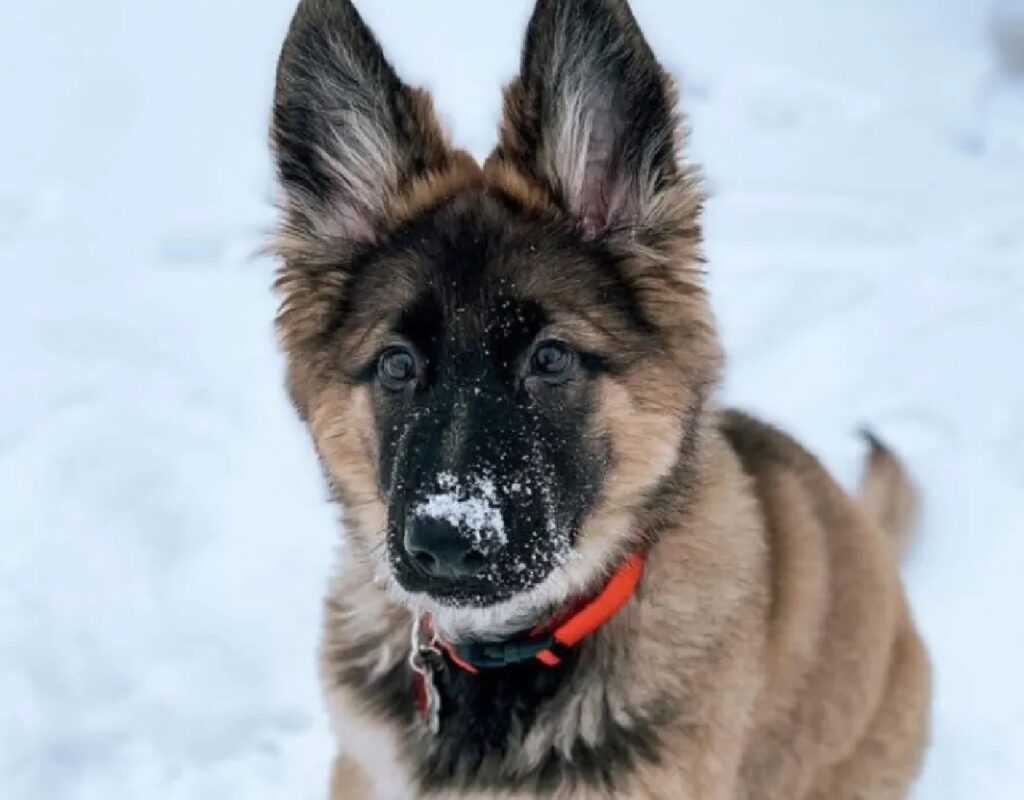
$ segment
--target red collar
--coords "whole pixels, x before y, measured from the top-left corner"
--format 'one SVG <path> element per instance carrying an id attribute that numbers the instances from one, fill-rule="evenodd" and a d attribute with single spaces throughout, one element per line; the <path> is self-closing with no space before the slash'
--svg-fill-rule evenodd
<path id="1" fill-rule="evenodd" d="M 631 598 L 643 571 L 644 556 L 638 553 L 630 556 L 613 575 L 600 593 L 588 601 L 556 617 L 554 622 L 533 629 L 522 636 L 495 642 L 477 641 L 454 643 L 438 640 L 451 662 L 468 672 L 478 674 L 481 670 L 498 668 L 534 660 L 547 667 L 559 665 L 569 649 L 610 620 Z"/>

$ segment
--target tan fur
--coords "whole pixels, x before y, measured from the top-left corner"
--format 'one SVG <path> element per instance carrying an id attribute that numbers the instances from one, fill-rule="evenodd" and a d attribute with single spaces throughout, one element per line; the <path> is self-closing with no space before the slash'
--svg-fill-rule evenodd
<path id="1" fill-rule="evenodd" d="M 365 386 L 348 390 L 329 385 L 314 396 L 309 422 L 311 432 L 333 488 L 343 504 L 350 529 L 356 533 L 352 542 L 357 557 L 366 558 L 373 549 L 386 522 L 386 509 L 380 497 L 376 479 L 376 439 L 369 434 L 372 429 L 372 414 Z M 360 538 L 359 532 L 371 532 L 369 539 Z"/>
<path id="2" fill-rule="evenodd" d="M 347 756 L 339 756 L 336 760 L 332 773 L 330 794 L 331 798 L 360 797 L 370 798 L 375 794 L 374 786 L 370 778 L 358 762 Z"/>
<path id="3" fill-rule="evenodd" d="M 440 203 L 462 189 L 483 183 L 483 172 L 475 160 L 465 152 L 457 151 L 451 154 L 451 165 L 442 171 L 428 173 L 415 179 L 400 196 L 394 198 L 387 218 L 389 226 L 395 227 L 412 218 L 422 211 Z"/>
<path id="4" fill-rule="evenodd" d="M 916 519 L 919 499 L 915 488 L 899 459 L 881 442 L 871 434 L 865 434 L 870 448 L 859 491 L 861 502 L 870 517 L 876 521 L 889 536 L 898 558 L 902 558 L 908 546 Z"/>

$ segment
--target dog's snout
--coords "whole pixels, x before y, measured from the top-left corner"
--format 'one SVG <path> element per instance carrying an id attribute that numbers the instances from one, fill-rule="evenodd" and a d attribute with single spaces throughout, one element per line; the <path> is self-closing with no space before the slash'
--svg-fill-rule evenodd
<path id="1" fill-rule="evenodd" d="M 479 574 L 486 566 L 487 558 L 458 527 L 443 519 L 415 516 L 407 520 L 404 537 L 404 548 L 421 571 L 434 578 L 451 579 L 463 578 Z"/>

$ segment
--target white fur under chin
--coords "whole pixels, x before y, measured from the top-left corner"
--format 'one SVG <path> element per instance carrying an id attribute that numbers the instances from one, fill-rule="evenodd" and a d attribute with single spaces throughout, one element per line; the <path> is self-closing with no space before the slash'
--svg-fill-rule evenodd
<path id="1" fill-rule="evenodd" d="M 393 600 L 407 607 L 415 615 L 430 614 L 435 628 L 444 638 L 454 641 L 469 639 L 496 639 L 509 636 L 539 623 L 554 610 L 564 606 L 571 598 L 583 596 L 593 590 L 594 585 L 607 576 L 613 553 L 604 554 L 603 558 L 584 557 L 575 550 L 564 563 L 553 568 L 552 572 L 538 585 L 505 601 L 488 606 L 454 606 L 440 602 L 423 593 L 409 593 L 397 583 L 385 559 L 380 559 L 376 565 L 376 579 L 379 585 L 384 586 Z"/>

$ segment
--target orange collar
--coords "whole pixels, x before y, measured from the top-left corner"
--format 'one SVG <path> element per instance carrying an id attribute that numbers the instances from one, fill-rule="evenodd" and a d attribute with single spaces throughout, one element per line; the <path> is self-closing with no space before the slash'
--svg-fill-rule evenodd
<path id="1" fill-rule="evenodd" d="M 550 668 L 559 665 L 569 649 L 610 620 L 631 598 L 642 574 L 644 563 L 644 555 L 637 553 L 627 558 L 596 597 L 556 619 L 554 623 L 535 628 L 523 636 L 495 642 L 477 641 L 454 643 L 439 641 L 450 660 L 465 671 L 476 674 L 485 669 L 494 669 L 534 660 Z"/>

